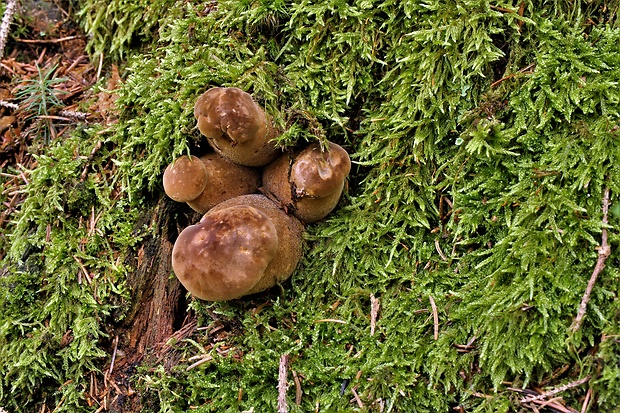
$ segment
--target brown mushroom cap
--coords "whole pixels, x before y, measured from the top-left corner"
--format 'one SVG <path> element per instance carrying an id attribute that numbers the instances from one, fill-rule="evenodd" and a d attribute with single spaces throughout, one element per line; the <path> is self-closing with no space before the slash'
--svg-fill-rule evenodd
<path id="1" fill-rule="evenodd" d="M 318 144 L 311 145 L 296 155 L 285 154 L 271 164 L 266 167 L 263 173 L 263 186 L 266 192 L 276 198 L 286 206 L 291 208 L 293 214 L 306 223 L 312 223 L 324 218 L 334 209 L 340 198 L 346 177 L 350 171 L 351 165 L 350 159 L 346 151 L 337 144 L 331 143 L 329 151 L 322 151 Z"/>
<path id="2" fill-rule="evenodd" d="M 247 166 L 264 166 L 276 158 L 279 152 L 272 140 L 277 134 L 268 121 L 262 108 L 258 106 L 249 94 L 237 88 L 227 88 L 217 87 L 208 90 L 199 97 L 194 108 L 194 113 L 200 131 L 207 139 L 210 145 L 219 153 L 236 163 Z"/>
<path id="3" fill-rule="evenodd" d="M 206 170 L 207 184 L 201 194 L 196 198 L 187 202 L 190 207 L 199 213 L 204 214 L 214 206 L 228 199 L 242 195 L 256 193 L 261 184 L 261 173 L 256 169 L 236 164 L 216 153 L 210 153 L 200 158 Z"/>
<path id="4" fill-rule="evenodd" d="M 261 280 L 279 251 L 279 241 L 276 226 L 266 214 L 250 206 L 240 205 L 221 209 L 208 213 L 198 224 L 187 227 L 182 231 L 174 245 L 172 255 L 172 264 L 174 272 L 185 288 L 198 298 L 211 301 L 220 301 L 238 298 L 252 290 Z"/>
<path id="5" fill-rule="evenodd" d="M 321 147 L 317 144 L 311 145 L 305 149 L 296 157 L 291 169 L 290 177 L 290 181 L 295 187 L 295 196 L 302 197 L 324 198 L 336 192 L 340 192 L 345 178 L 349 174 L 351 167 L 351 163 L 348 153 L 340 146 L 330 142 L 328 151 L 322 151 Z"/>
<path id="6" fill-rule="evenodd" d="M 275 203 L 263 195 L 254 194 L 256 195 L 246 195 L 230 199 L 218 205 L 208 212 L 203 219 L 220 210 L 238 206 L 252 207 L 260 211 L 270 218 L 276 229 L 278 236 L 278 244 L 276 253 L 274 257 L 267 267 L 261 280 L 250 290 L 245 294 L 251 294 L 263 291 L 287 279 L 291 276 L 298 264 L 302 256 L 302 234 L 304 227 L 298 219 L 286 213 L 277 207 Z"/>
<path id="7" fill-rule="evenodd" d="M 207 171 L 203 163 L 196 156 L 182 156 L 173 161 L 165 170 L 163 176 L 163 184 L 166 194 L 172 199 L 178 202 L 185 202 L 190 201 L 198 197 L 203 191 L 207 183 Z"/>

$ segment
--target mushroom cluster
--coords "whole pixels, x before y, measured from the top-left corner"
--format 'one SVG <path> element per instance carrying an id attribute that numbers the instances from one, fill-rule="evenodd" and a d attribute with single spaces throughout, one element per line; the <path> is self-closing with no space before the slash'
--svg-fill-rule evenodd
<path id="1" fill-rule="evenodd" d="M 176 202 L 185 202 L 204 217 L 199 222 L 184 229 L 175 242 L 172 254 L 172 266 L 175 274 L 185 288 L 197 298 L 210 301 L 228 300 L 263 291 L 289 278 L 297 266 L 302 256 L 302 233 L 305 225 L 322 219 L 334 209 L 340 198 L 351 164 L 348 154 L 342 147 L 331 142 L 326 149 L 314 143 L 303 150 L 284 153 L 272 141 L 279 133 L 263 110 L 249 94 L 237 88 L 216 87 L 208 90 L 198 98 L 193 111 L 199 128 L 214 151 L 202 157 L 183 156 L 173 161 L 164 171 L 163 184 L 166 194 Z"/>

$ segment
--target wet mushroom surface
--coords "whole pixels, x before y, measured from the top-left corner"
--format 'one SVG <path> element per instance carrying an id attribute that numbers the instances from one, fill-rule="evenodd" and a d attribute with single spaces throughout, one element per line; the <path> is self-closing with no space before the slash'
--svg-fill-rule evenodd
<path id="1" fill-rule="evenodd" d="M 200 196 L 207 184 L 208 177 L 205 165 L 196 156 L 181 156 L 172 162 L 165 170 L 163 176 L 163 186 L 166 193 L 170 198 L 178 202 L 185 202 L 193 200 Z"/>
<path id="2" fill-rule="evenodd" d="M 290 277 L 302 256 L 302 239 L 303 226 L 295 217 L 288 215 L 263 195 L 245 195 L 224 201 L 212 209 L 195 225 L 189 226 L 182 231 L 173 247 L 172 264 L 174 272 L 185 288 L 197 298 L 210 301 L 219 301 L 228 300 L 263 291 Z"/>
<path id="3" fill-rule="evenodd" d="M 190 207 L 199 213 L 203 214 L 215 206 L 224 201 L 242 195 L 257 193 L 261 183 L 261 171 L 257 169 L 237 164 L 227 159 L 216 153 L 211 153 L 200 157 L 200 161 L 204 164 L 207 178 L 207 183 L 200 195 L 196 198 L 187 202 Z"/>
<path id="4" fill-rule="evenodd" d="M 317 142 L 309 146 L 298 154 L 285 154 L 273 163 L 266 167 L 263 173 L 263 186 L 266 192 L 273 196 L 292 210 L 295 215 L 305 223 L 314 223 L 326 217 L 336 206 L 343 191 L 345 180 L 351 169 L 351 163 L 348 153 L 340 146 L 334 143 L 329 143 L 329 149 L 324 151 Z"/>
<path id="5" fill-rule="evenodd" d="M 278 246 L 276 254 L 265 272 L 263 277 L 248 294 L 250 294 L 262 291 L 284 281 L 290 277 L 296 268 L 302 256 L 302 234 L 304 230 L 303 224 L 294 216 L 288 214 L 278 207 L 278 205 L 264 195 L 255 194 L 233 198 L 223 202 L 212 209 L 207 215 L 220 209 L 235 206 L 249 206 L 255 208 L 268 216 L 272 221 L 276 228 L 278 236 Z"/>
<path id="6" fill-rule="evenodd" d="M 272 140 L 278 133 L 267 118 L 264 111 L 254 100 L 251 95 L 237 88 L 214 87 L 208 90 L 197 99 L 194 108 L 194 114 L 200 131 L 205 137 L 214 150 L 234 162 L 246 166 L 263 166 L 274 160 L 281 152 Z"/>
<path id="7" fill-rule="evenodd" d="M 278 248 L 278 234 L 275 226 L 269 217 L 255 208 L 247 206 L 237 206 L 221 209 L 204 217 L 200 222 L 183 229 L 173 247 L 172 264 L 175 274 L 184 287 L 197 298 L 212 301 L 220 301 L 238 298 L 248 293 L 263 277 Z"/>

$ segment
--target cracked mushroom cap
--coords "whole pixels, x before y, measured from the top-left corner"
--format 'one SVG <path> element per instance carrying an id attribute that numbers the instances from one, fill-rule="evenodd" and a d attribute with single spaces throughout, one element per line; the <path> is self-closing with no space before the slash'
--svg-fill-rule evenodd
<path id="1" fill-rule="evenodd" d="M 272 140 L 276 134 L 267 119 L 264 111 L 253 99 L 251 95 L 237 88 L 216 87 L 208 90 L 199 97 L 194 108 L 194 113 L 200 131 L 206 138 L 215 151 L 236 163 L 247 166 L 264 166 L 276 158 L 279 152 Z"/>
<path id="2" fill-rule="evenodd" d="M 351 163 L 348 153 L 340 146 L 334 143 L 330 143 L 328 151 L 323 151 L 318 143 L 311 145 L 305 149 L 296 157 L 291 169 L 290 180 L 294 187 L 296 197 L 324 198 L 336 192 L 341 192 L 345 178 L 349 174 L 351 167 Z"/>
<path id="3" fill-rule="evenodd" d="M 222 301 L 238 298 L 250 292 L 262 278 L 277 252 L 279 242 L 276 227 L 270 218 L 262 212 L 250 206 L 235 206 L 222 209 L 204 216 L 198 224 L 187 227 L 180 234 L 174 245 L 172 255 L 172 266 L 177 277 L 186 289 L 197 298 L 210 301 Z"/>
<path id="4" fill-rule="evenodd" d="M 198 213 L 204 214 L 209 210 L 218 204 L 228 199 L 247 194 L 256 193 L 261 184 L 261 173 L 259 170 L 237 164 L 227 159 L 216 153 L 211 153 L 199 158 L 205 168 L 207 179 L 207 184 L 204 189 L 198 197 L 186 203 Z"/>
<path id="5" fill-rule="evenodd" d="M 200 196 L 207 184 L 207 171 L 203 163 L 196 156 L 182 156 L 173 161 L 165 170 L 163 176 L 163 184 L 166 194 L 172 199 L 178 202 L 185 202 L 193 200 Z"/>
<path id="6" fill-rule="evenodd" d="M 265 168 L 263 175 L 263 184 L 266 191 L 274 196 L 285 205 L 290 207 L 294 214 L 305 223 L 312 223 L 324 218 L 336 207 L 341 195 L 346 177 L 350 171 L 351 163 L 347 152 L 337 144 L 329 143 L 329 151 L 322 151 L 318 144 L 312 144 L 295 156 L 286 154 Z"/>

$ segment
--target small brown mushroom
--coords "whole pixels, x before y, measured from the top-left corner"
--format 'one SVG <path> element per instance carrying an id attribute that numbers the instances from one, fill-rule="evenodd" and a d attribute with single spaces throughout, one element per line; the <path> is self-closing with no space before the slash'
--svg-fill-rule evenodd
<path id="1" fill-rule="evenodd" d="M 327 216 L 337 205 L 344 187 L 344 181 L 350 171 L 351 163 L 347 152 L 337 144 L 329 143 L 329 150 L 323 151 L 318 144 L 312 144 L 295 156 L 286 154 L 265 168 L 263 175 L 263 185 L 266 192 L 274 196 L 285 205 L 291 208 L 296 217 L 307 223 L 313 223 Z"/>
<path id="2" fill-rule="evenodd" d="M 194 296 L 203 300 L 216 301 L 228 300 L 262 291 L 290 277 L 301 257 L 301 234 L 304 228 L 297 219 L 284 213 L 272 201 L 261 195 L 245 195 L 224 201 L 209 211 L 198 224 L 188 227 L 182 231 L 174 245 L 172 257 L 173 270 L 180 281 Z"/>
<path id="3" fill-rule="evenodd" d="M 217 152 L 236 163 L 247 166 L 264 166 L 276 158 L 280 152 L 272 140 L 277 133 L 268 120 L 263 109 L 253 100 L 251 95 L 237 88 L 229 88 L 217 87 L 208 90 L 199 97 L 194 108 L 194 113 L 200 131 L 207 139 L 209 143 Z"/>
<path id="4" fill-rule="evenodd" d="M 206 169 L 207 183 L 202 192 L 197 198 L 187 202 L 190 207 L 199 213 L 204 214 L 214 206 L 228 199 L 247 194 L 256 193 L 261 184 L 261 174 L 259 170 L 234 163 L 227 159 L 216 153 L 211 153 L 199 158 Z"/>
<path id="5" fill-rule="evenodd" d="M 172 199 L 178 202 L 186 202 L 197 198 L 203 191 L 207 183 L 207 171 L 203 163 L 196 156 L 182 156 L 173 161 L 165 170 L 163 176 L 163 184 L 166 194 Z"/>

